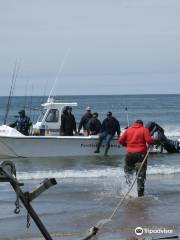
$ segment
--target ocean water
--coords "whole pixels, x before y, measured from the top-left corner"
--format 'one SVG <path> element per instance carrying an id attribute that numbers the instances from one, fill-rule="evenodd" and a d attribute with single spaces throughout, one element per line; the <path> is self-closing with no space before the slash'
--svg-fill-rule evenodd
<path id="1" fill-rule="evenodd" d="M 122 198 L 125 189 L 123 169 L 124 156 L 108 157 L 95 157 L 85 157 L 30 159 L 21 158 L 17 159 L 9 159 L 15 163 L 17 171 L 17 178 L 25 184 L 23 188 L 24 191 L 30 191 L 45 178 L 56 178 L 58 184 L 49 189 L 32 202 L 32 204 L 35 209 L 51 234 L 53 239 L 81 239 L 88 229 L 96 224 L 103 219 L 107 219 L 112 213 L 118 203 Z M 119 239 L 126 239 L 131 236 L 135 236 L 134 231 L 136 227 L 141 227 L 150 229 L 162 229 L 171 230 L 171 233 L 145 233 L 143 236 L 156 238 L 174 235 L 180 235 L 180 163 L 180 154 L 151 154 L 148 159 L 148 166 L 145 197 L 141 198 L 128 198 L 125 202 L 118 210 L 112 220 L 106 224 L 100 230 L 96 239 L 114 240 Z M 163 127 L 167 135 L 176 138 L 180 137 L 180 95 L 125 95 L 123 96 L 75 96 L 55 97 L 64 101 L 77 101 L 79 105 L 73 109 L 77 121 L 78 123 L 86 105 L 90 105 L 94 111 L 97 111 L 101 120 L 105 117 L 107 111 L 112 111 L 114 116 L 120 121 L 122 129 L 127 126 L 127 118 L 130 123 L 137 119 L 141 119 L 146 123 L 149 121 L 155 121 Z M 16 197 L 12 189 L 8 183 L 0 183 L 0 239 L 44 239 L 31 219 L 31 227 L 26 229 L 26 212 L 23 206 L 19 215 L 14 214 L 14 204 Z M 14 97 L 12 101 L 12 106 L 8 118 L 8 122 L 13 121 L 14 117 L 20 109 L 26 106 L 27 113 L 35 122 L 38 116 L 39 108 L 44 99 L 43 97 Z M 0 122 L 3 123 L 7 100 L 7 97 L 0 97 Z"/>

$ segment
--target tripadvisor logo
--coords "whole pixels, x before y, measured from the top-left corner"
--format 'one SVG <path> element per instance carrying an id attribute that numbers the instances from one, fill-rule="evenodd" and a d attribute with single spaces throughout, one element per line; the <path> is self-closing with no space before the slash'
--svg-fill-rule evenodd
<path id="1" fill-rule="evenodd" d="M 141 227 L 136 227 L 135 230 L 135 234 L 139 236 L 143 234 L 143 228 Z"/>
<path id="2" fill-rule="evenodd" d="M 155 228 L 148 228 L 136 227 L 135 230 L 135 234 L 139 236 L 143 234 L 143 233 L 148 234 L 159 234 L 163 233 L 164 234 L 168 234 L 173 233 L 173 229 L 168 229 L 163 227 Z"/>

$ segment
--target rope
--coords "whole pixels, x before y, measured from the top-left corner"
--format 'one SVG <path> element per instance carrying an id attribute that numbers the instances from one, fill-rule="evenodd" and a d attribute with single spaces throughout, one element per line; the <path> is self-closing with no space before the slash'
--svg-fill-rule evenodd
<path id="1" fill-rule="evenodd" d="M 150 151 L 150 147 L 149 145 L 148 150 L 140 166 L 136 175 L 136 177 L 132 183 L 130 187 L 124 196 L 118 203 L 112 213 L 109 217 L 110 218 L 105 219 L 101 219 L 94 227 L 90 228 L 89 232 L 90 233 L 81 240 L 86 240 L 91 238 L 92 236 L 96 235 L 96 234 L 100 229 L 101 228 L 106 224 L 111 221 L 112 221 L 112 219 L 115 215 L 119 208 L 123 203 L 126 198 L 132 189 L 135 183 L 136 182 L 140 172 L 145 162 L 146 161 Z"/>
<path id="2" fill-rule="evenodd" d="M 65 233 L 61 232 L 63 233 L 51 233 L 51 236 L 57 238 L 57 237 L 61 237 L 62 239 L 62 237 L 70 239 L 68 238 L 70 237 L 76 237 L 76 238 L 81 234 L 77 233 L 76 235 L 76 232 L 72 233 Z M 168 236 L 161 238 L 147 238 L 148 240 L 152 239 L 150 240 L 155 240 L 166 239 L 164 240 L 169 239 L 179 239 L 179 236 L 177 235 L 173 236 L 166 237 Z M 17 238 L 20 240 L 32 240 L 32 237 L 27 237 L 25 238 Z M 120 231 L 116 231 L 116 230 L 113 232 L 118 232 Z M 143 239 L 145 240 L 144 237 Z"/>
<path id="3" fill-rule="evenodd" d="M 117 205 L 113 212 L 108 219 L 110 222 L 116 213 L 119 207 L 121 206 L 125 199 L 128 195 L 132 189 L 137 180 L 137 179 L 142 168 L 148 156 L 150 151 L 150 147 L 149 147 L 147 152 L 143 160 L 137 173 L 136 177 L 132 183 L 130 187 L 124 196 L 121 200 Z"/>

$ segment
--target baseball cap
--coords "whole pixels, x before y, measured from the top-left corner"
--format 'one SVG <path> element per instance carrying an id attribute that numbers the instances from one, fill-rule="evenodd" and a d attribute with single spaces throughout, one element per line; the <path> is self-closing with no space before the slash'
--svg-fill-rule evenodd
<path id="1" fill-rule="evenodd" d="M 25 110 L 21 110 L 17 113 L 21 114 L 25 114 Z"/>
<path id="2" fill-rule="evenodd" d="M 98 117 L 98 113 L 96 111 L 94 114 L 93 112 L 93 117 Z"/>
<path id="3" fill-rule="evenodd" d="M 89 106 L 88 106 L 84 109 L 87 111 L 91 111 L 91 107 Z"/>
<path id="4" fill-rule="evenodd" d="M 107 116 L 112 116 L 112 112 L 107 112 Z"/>
<path id="5" fill-rule="evenodd" d="M 143 125 L 143 121 L 141 120 L 136 120 L 135 123 L 139 123 L 139 124 Z"/>

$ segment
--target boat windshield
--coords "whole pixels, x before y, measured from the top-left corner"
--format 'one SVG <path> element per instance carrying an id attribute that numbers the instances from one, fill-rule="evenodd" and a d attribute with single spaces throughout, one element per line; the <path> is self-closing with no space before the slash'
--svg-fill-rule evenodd
<path id="1" fill-rule="evenodd" d="M 41 109 L 41 112 L 38 118 L 38 122 L 42 122 L 44 116 L 47 111 L 47 109 L 43 109 L 42 111 Z"/>
<path id="2" fill-rule="evenodd" d="M 57 109 L 50 109 L 48 114 L 46 118 L 46 122 L 58 122 L 59 120 L 59 110 Z"/>

